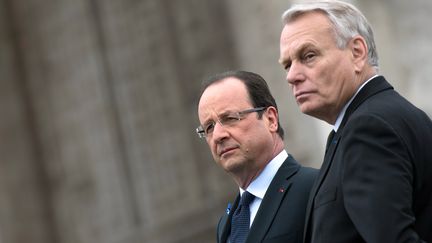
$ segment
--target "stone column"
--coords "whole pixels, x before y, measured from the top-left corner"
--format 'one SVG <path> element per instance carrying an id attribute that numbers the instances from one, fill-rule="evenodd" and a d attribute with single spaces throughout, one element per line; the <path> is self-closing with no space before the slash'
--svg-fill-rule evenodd
<path id="1" fill-rule="evenodd" d="M 97 39 L 96 30 L 88 1 L 12 1 L 10 9 L 15 21 L 18 48 L 22 59 L 21 73 L 26 75 L 22 78 L 34 117 L 31 121 L 34 127 L 40 161 L 40 167 L 44 174 L 47 183 L 43 189 L 49 192 L 44 199 L 48 201 L 55 225 L 48 231 L 55 236 L 55 242 L 115 242 L 114 239 L 131 228 L 133 215 L 124 167 L 122 163 L 122 151 L 119 145 L 118 135 L 110 90 L 106 81 L 105 72 Z M 21 173 L 16 173 L 20 176 L 26 176 Z"/>
<path id="2" fill-rule="evenodd" d="M 32 122 L 35 117 L 35 111 L 31 106 L 32 102 L 25 81 L 26 75 L 23 68 L 22 50 L 19 45 L 19 32 L 12 6 L 10 1 L 0 1 L 0 112 L 1 116 L 0 125 L 0 242 L 20 242 L 55 243 L 56 235 L 50 233 L 54 226 L 53 216 L 50 211 L 49 191 L 46 187 L 47 183 L 45 179 L 41 155 L 37 139 L 37 131 Z"/>

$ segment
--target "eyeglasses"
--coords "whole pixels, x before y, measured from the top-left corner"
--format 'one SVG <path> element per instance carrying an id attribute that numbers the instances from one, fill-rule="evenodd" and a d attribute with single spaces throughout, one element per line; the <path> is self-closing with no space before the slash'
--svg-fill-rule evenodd
<path id="1" fill-rule="evenodd" d="M 255 112 L 260 112 L 266 109 L 266 107 L 257 107 L 259 108 L 254 108 L 241 111 L 233 113 L 229 113 L 218 116 L 216 121 L 209 121 L 207 124 L 201 125 L 197 128 L 196 127 L 196 131 L 199 137 L 202 138 L 209 137 L 207 136 L 211 135 L 217 122 L 222 126 L 227 127 L 231 127 L 238 123 L 238 122 L 244 118 L 244 115 Z"/>

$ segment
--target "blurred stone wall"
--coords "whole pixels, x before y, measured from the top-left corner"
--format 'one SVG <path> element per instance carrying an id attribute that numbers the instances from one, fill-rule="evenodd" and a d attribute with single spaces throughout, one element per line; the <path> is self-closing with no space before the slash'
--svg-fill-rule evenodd
<path id="1" fill-rule="evenodd" d="M 230 0 L 219 1 L 203 0 L 172 1 L 168 0 L 72 0 L 0 0 L 0 243 L 133 243 L 144 242 L 153 243 L 214 242 L 216 224 L 227 203 L 237 191 L 235 184 L 213 161 L 205 143 L 197 138 L 193 130 L 198 124 L 196 109 L 201 79 L 213 73 L 231 69 L 243 69 L 258 72 L 267 80 L 278 102 L 286 137 L 287 150 L 305 165 L 320 167 L 325 137 L 329 130 L 328 125 L 301 114 L 296 106 L 277 60 L 279 56 L 279 33 L 282 27 L 280 16 L 290 1 Z M 430 98 L 432 69 L 430 62 L 432 31 L 426 27 L 432 20 L 429 13 L 432 8 L 429 0 L 399 1 L 367 1 L 354 1 L 364 12 L 374 26 L 380 57 L 381 71 L 400 92 L 431 115 L 432 103 Z"/>

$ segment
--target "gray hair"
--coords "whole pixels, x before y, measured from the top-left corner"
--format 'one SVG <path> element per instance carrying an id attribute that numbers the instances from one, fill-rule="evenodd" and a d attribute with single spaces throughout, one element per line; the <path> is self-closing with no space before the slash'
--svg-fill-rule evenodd
<path id="1" fill-rule="evenodd" d="M 294 5 L 283 13 L 282 17 L 284 24 L 287 24 L 303 14 L 316 11 L 324 13 L 328 18 L 332 24 L 335 35 L 336 45 L 340 48 L 345 48 L 348 43 L 354 36 L 359 35 L 365 39 L 368 49 L 368 63 L 376 69 L 378 69 L 378 57 L 372 29 L 366 18 L 356 7 L 351 4 L 339 1 L 317 1 L 319 2 L 314 2 L 294 4 Z"/>

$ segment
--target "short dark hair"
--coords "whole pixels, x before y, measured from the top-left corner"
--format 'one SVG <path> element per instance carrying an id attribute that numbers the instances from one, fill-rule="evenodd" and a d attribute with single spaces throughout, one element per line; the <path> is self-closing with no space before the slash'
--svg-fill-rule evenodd
<path id="1" fill-rule="evenodd" d="M 219 73 L 209 77 L 202 82 L 202 87 L 201 94 L 211 85 L 231 77 L 235 78 L 241 81 L 245 84 L 250 100 L 254 108 L 262 107 L 266 107 L 273 106 L 278 111 L 277 105 L 275 100 L 271 93 L 267 83 L 264 78 L 259 75 L 255 73 L 246 71 L 238 70 L 232 70 L 220 73 Z M 277 132 L 281 139 L 284 139 L 284 131 L 280 124 L 278 115 L 278 127 Z M 262 118 L 262 113 L 259 113 L 259 118 Z"/>

